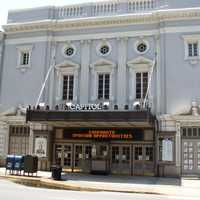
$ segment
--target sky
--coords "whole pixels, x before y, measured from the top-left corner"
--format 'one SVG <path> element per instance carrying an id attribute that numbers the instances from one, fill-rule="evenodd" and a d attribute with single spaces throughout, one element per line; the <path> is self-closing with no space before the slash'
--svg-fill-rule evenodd
<path id="1" fill-rule="evenodd" d="M 95 2 L 98 0 L 0 0 L 0 29 L 1 31 L 1 26 L 6 24 L 7 20 L 8 9 L 9 10 L 26 8 L 29 8 L 45 6 L 59 6 L 73 4 L 89 2 Z M 103 0 L 99 0 L 97 1 L 101 1 Z"/>

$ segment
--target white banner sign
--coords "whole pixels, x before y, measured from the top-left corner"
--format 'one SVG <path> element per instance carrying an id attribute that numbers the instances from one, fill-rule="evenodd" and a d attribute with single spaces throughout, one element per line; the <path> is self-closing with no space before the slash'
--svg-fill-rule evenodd
<path id="1" fill-rule="evenodd" d="M 39 157 L 47 157 L 47 138 L 43 138 L 40 137 L 36 138 L 35 139 L 35 155 L 37 155 Z"/>
<path id="2" fill-rule="evenodd" d="M 173 161 L 173 143 L 172 141 L 168 139 L 164 139 L 162 142 L 163 149 L 162 150 L 162 160 L 165 161 Z"/>

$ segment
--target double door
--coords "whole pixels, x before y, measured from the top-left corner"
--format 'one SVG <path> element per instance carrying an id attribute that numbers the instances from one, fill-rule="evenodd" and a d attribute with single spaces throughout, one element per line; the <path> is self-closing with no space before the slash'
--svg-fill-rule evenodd
<path id="1" fill-rule="evenodd" d="M 142 175 L 140 176 L 147 175 L 154 175 L 154 150 L 153 145 L 134 145 L 133 148 L 133 171 L 133 175 Z"/>
<path id="2" fill-rule="evenodd" d="M 111 150 L 111 172 L 114 173 L 127 174 L 131 174 L 131 146 L 129 145 L 112 145 Z"/>
<path id="3" fill-rule="evenodd" d="M 112 145 L 111 150 L 111 172 L 113 173 L 135 175 L 154 175 L 154 150 L 153 145 Z"/>

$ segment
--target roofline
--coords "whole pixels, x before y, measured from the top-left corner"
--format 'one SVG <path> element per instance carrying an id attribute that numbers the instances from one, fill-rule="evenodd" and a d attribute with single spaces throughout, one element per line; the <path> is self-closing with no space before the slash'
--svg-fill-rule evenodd
<path id="1" fill-rule="evenodd" d="M 42 6 L 35 7 L 29 8 L 31 7 L 27 8 L 13 9 L 11 9 L 7 12 L 10 13 L 15 13 L 25 11 L 27 11 L 41 9 L 48 8 L 46 9 L 56 8 L 76 6 L 81 6 L 94 5 L 100 3 L 105 3 L 110 2 L 108 3 L 115 2 L 128 2 L 128 0 L 104 0 L 100 1 L 102 0 L 97 0 L 96 2 L 92 2 L 89 0 L 87 2 L 81 3 L 70 3 L 65 5 L 55 6 L 54 5 Z"/>
<path id="2" fill-rule="evenodd" d="M 200 18 L 200 6 L 195 8 L 170 9 L 156 10 L 151 12 L 141 13 L 135 13 L 119 15 L 107 16 L 90 17 L 84 18 L 78 18 L 62 19 L 58 20 L 54 19 L 48 19 L 44 20 L 27 22 L 19 23 L 12 23 L 2 26 L 5 32 L 9 33 L 10 32 L 20 32 L 38 30 L 50 30 L 54 31 L 62 29 L 66 29 L 68 28 L 73 29 L 87 27 L 97 27 L 114 25 L 121 24 L 127 24 L 150 23 L 159 23 L 163 21 L 171 21 L 176 20 Z"/>

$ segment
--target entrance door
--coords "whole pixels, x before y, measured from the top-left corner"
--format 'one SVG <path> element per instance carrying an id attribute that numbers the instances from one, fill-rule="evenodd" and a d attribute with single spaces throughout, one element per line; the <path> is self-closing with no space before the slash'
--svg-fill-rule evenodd
<path id="1" fill-rule="evenodd" d="M 83 145 L 81 144 L 78 145 L 77 143 L 74 148 L 74 168 L 79 171 L 82 171 L 83 165 Z"/>
<path id="2" fill-rule="evenodd" d="M 153 145 L 134 145 L 133 148 L 133 175 L 137 175 L 141 176 L 146 175 L 154 175 L 154 150 Z"/>
<path id="3" fill-rule="evenodd" d="M 84 161 L 83 162 L 83 167 L 82 165 L 83 169 L 81 169 L 85 172 L 88 172 L 89 173 L 91 169 L 91 159 L 92 155 L 91 157 L 92 149 L 92 145 L 88 144 L 85 144 L 84 147 L 84 153 L 83 157 Z"/>
<path id="4" fill-rule="evenodd" d="M 131 174 L 131 160 L 130 158 L 131 146 L 127 145 L 113 145 L 111 148 L 111 171 L 112 173 L 125 174 Z"/>
<path id="5" fill-rule="evenodd" d="M 183 140 L 182 143 L 182 170 L 183 174 L 200 174 L 200 140 Z"/>
<path id="6" fill-rule="evenodd" d="M 69 145 L 63 145 L 63 168 L 68 169 L 70 169 L 71 171 L 72 165 L 72 145 L 68 144 Z"/>
<path id="7" fill-rule="evenodd" d="M 62 145 L 57 145 L 56 143 L 55 148 L 55 162 L 57 165 L 61 165 L 62 167 Z"/>
<path id="8" fill-rule="evenodd" d="M 143 146 L 139 145 L 135 146 L 134 145 L 133 152 L 133 174 L 136 175 L 143 175 L 144 173 L 143 164 L 144 166 L 144 150 Z"/>
<path id="9" fill-rule="evenodd" d="M 70 144 L 66 144 L 64 145 L 60 144 L 56 144 L 55 147 L 55 163 L 62 166 L 64 169 L 68 169 L 71 170 L 72 168 L 72 145 Z"/>
<path id="10" fill-rule="evenodd" d="M 93 173 L 100 173 L 105 174 L 109 173 L 109 147 L 107 143 L 96 143 L 92 144 L 92 154 L 91 171 Z"/>

